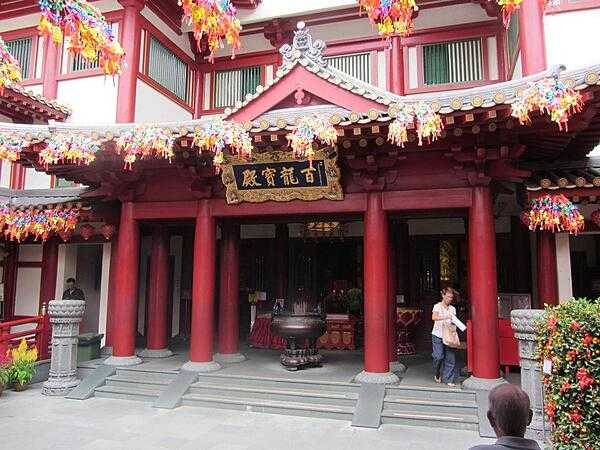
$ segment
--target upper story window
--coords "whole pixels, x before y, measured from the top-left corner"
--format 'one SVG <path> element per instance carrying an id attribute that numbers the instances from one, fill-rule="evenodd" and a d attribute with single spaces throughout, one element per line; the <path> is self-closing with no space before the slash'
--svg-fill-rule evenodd
<path id="1" fill-rule="evenodd" d="M 5 42 L 9 52 L 19 61 L 21 68 L 23 79 L 27 79 L 31 78 L 33 62 L 33 54 L 32 50 L 33 46 L 33 35 L 32 36 L 26 37 L 10 40 Z"/>
<path id="2" fill-rule="evenodd" d="M 153 36 L 150 36 L 148 50 L 148 61 L 147 76 L 166 89 L 180 99 L 188 103 L 190 102 L 191 73 L 189 67 L 185 62 Z"/>
<path id="3" fill-rule="evenodd" d="M 355 54 L 327 57 L 325 58 L 331 66 L 362 81 L 369 83 L 372 83 L 371 58 L 371 53 L 360 53 Z"/>
<path id="4" fill-rule="evenodd" d="M 243 102 L 247 94 L 255 92 L 257 86 L 261 84 L 262 76 L 262 66 L 252 66 L 228 70 L 216 71 L 214 75 L 214 91 L 213 108 L 217 109 L 220 108 L 232 107 L 238 102 Z"/>
<path id="5" fill-rule="evenodd" d="M 470 39 L 457 41 L 425 45 L 422 47 L 423 77 L 423 83 L 427 86 L 452 83 L 465 83 L 483 80 L 483 58 L 482 43 L 481 39 Z"/>
<path id="6" fill-rule="evenodd" d="M 516 55 L 519 49 L 519 24 L 518 11 L 512 14 L 511 19 L 507 33 L 507 47 L 509 62 L 512 63 L 516 59 Z"/>
<path id="7" fill-rule="evenodd" d="M 90 70 L 96 69 L 100 67 L 99 59 L 94 60 L 90 60 L 83 58 L 80 54 L 76 54 L 71 56 L 71 64 L 70 71 L 73 72 L 81 71 Z"/>

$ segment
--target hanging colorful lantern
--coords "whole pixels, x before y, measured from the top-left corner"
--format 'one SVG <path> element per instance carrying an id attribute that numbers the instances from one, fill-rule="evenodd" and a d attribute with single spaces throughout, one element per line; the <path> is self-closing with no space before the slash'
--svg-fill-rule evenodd
<path id="1" fill-rule="evenodd" d="M 503 21 L 504 26 L 508 29 L 511 20 L 512 14 L 519 10 L 524 0 L 496 0 L 501 10 Z M 541 5 L 543 10 L 549 7 L 560 6 L 560 0 L 538 0 Z"/>
<path id="2" fill-rule="evenodd" d="M 0 36 L 0 96 L 3 95 L 5 87 L 9 87 L 13 85 L 18 84 L 22 81 L 21 68 L 17 59 L 11 54 L 2 38 Z"/>
<path id="3" fill-rule="evenodd" d="M 103 224 L 100 228 L 101 235 L 107 240 L 110 240 L 114 234 L 116 230 L 116 226 L 112 224 Z"/>
<path id="4" fill-rule="evenodd" d="M 596 210 L 591 214 L 591 218 L 594 223 L 599 227 L 600 227 L 600 209 L 597 210 Z"/>
<path id="5" fill-rule="evenodd" d="M 395 32 L 403 36 L 409 35 L 413 29 L 413 13 L 419 10 L 415 0 L 359 0 L 360 9 L 366 12 L 372 24 L 377 26 L 378 32 L 381 36 L 387 39 Z"/>
<path id="6" fill-rule="evenodd" d="M 51 165 L 68 162 L 69 163 L 88 165 L 95 160 L 96 154 L 100 149 L 100 143 L 82 135 L 62 134 L 52 135 L 48 142 L 47 146 L 39 152 L 39 161 L 47 168 Z"/>
<path id="7" fill-rule="evenodd" d="M 236 17 L 236 10 L 231 1 L 232 0 L 180 0 L 179 5 L 183 7 L 184 18 L 193 27 L 193 31 L 198 47 L 201 48 L 201 42 L 204 36 L 206 36 L 210 53 L 209 61 L 213 62 L 215 53 L 218 49 L 223 47 L 223 39 L 232 47 L 232 56 L 236 55 L 234 51 L 240 48 L 240 41 L 241 23 Z"/>
<path id="8" fill-rule="evenodd" d="M 161 128 L 142 126 L 136 126 L 135 128 L 124 132 L 118 139 L 116 144 L 118 154 L 124 153 L 125 170 L 131 170 L 134 162 L 138 159 L 154 156 L 166 159 L 170 162 L 174 154 L 173 150 L 174 140 L 170 131 Z"/>
<path id="9" fill-rule="evenodd" d="M 62 42 L 63 35 L 69 39 L 68 49 L 71 53 L 80 55 L 91 62 L 99 60 L 99 64 L 106 75 L 115 75 L 120 73 L 125 54 L 121 46 L 115 37 L 111 26 L 106 21 L 99 9 L 92 5 L 86 0 L 39 0 L 42 15 L 37 29 L 48 38 L 52 39 L 55 44 Z"/>
<path id="10" fill-rule="evenodd" d="M 33 236 L 35 240 L 40 240 L 44 241 L 53 233 L 59 234 L 73 231 L 79 218 L 79 211 L 75 209 L 49 208 L 42 210 L 15 210 L 5 206 L 0 208 L 0 229 L 8 239 L 19 241 L 26 239 L 30 236 Z"/>
<path id="11" fill-rule="evenodd" d="M 287 135 L 288 144 L 292 149 L 294 157 L 304 159 L 308 159 L 312 167 L 312 160 L 314 159 L 317 142 L 325 146 L 332 146 L 336 144 L 338 136 L 335 128 L 327 119 L 317 116 L 312 117 L 303 117 L 299 119 L 294 130 Z"/>
<path id="12" fill-rule="evenodd" d="M 556 195 L 545 195 L 532 200 L 530 204 L 530 209 L 521 217 L 525 224 L 533 231 L 538 229 L 553 232 L 567 231 L 571 234 L 576 234 L 584 228 L 585 221 L 577 206 L 570 201 L 562 194 Z"/>
<path id="13" fill-rule="evenodd" d="M 199 148 L 202 151 L 209 151 L 214 154 L 213 163 L 216 173 L 220 173 L 220 167 L 224 162 L 224 150 L 227 146 L 232 153 L 244 158 L 250 157 L 252 153 L 252 141 L 246 130 L 239 124 L 235 122 L 223 121 L 217 120 L 202 128 L 195 131 L 192 136 L 192 145 Z"/>
<path id="14" fill-rule="evenodd" d="M 530 84 L 530 86 L 517 96 L 512 105 L 512 116 L 517 118 L 521 124 L 527 124 L 531 122 L 530 113 L 537 109 L 542 113 L 549 114 L 552 121 L 558 124 L 560 131 L 568 131 L 568 121 L 571 115 L 581 111 L 583 104 L 583 100 L 580 93 L 569 87 L 562 81 L 555 77 L 540 80 Z"/>
<path id="15" fill-rule="evenodd" d="M 388 141 L 403 148 L 408 139 L 408 134 L 407 129 L 413 126 L 416 128 L 419 146 L 423 145 L 424 140 L 430 143 L 440 137 L 444 127 L 441 116 L 434 111 L 430 104 L 424 102 L 420 102 L 416 104 L 405 104 L 400 106 L 397 111 L 395 120 L 389 125 L 388 136 Z"/>
<path id="16" fill-rule="evenodd" d="M 72 230 L 62 230 L 57 233 L 60 238 L 65 242 L 69 241 L 72 236 L 73 232 Z"/>
<path id="17" fill-rule="evenodd" d="M 82 238 L 86 241 L 90 239 L 95 233 L 95 229 L 92 225 L 88 224 L 84 224 L 79 227 L 79 232 Z"/>
<path id="18" fill-rule="evenodd" d="M 13 162 L 18 160 L 23 149 L 30 145 L 30 141 L 11 135 L 0 132 L 0 160 L 5 160 Z"/>

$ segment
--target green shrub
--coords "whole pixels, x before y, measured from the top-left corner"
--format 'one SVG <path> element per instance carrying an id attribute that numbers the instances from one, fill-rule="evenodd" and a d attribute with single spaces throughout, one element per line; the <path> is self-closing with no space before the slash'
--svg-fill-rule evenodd
<path id="1" fill-rule="evenodd" d="M 555 450 L 598 449 L 600 441 L 600 300 L 574 299 L 557 306 L 548 306 L 546 316 L 538 325 L 538 344 L 540 363 L 548 359 L 551 363 L 550 373 L 543 373 L 545 409 L 546 416 L 552 425 L 552 438 Z"/>

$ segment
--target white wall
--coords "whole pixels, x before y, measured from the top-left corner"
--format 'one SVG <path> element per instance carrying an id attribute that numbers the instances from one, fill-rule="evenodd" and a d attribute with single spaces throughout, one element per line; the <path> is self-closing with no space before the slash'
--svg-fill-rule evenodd
<path id="1" fill-rule="evenodd" d="M 555 236 L 557 267 L 557 274 L 559 302 L 563 302 L 573 297 L 571 269 L 570 244 L 570 236 L 566 233 L 557 233 Z"/>
<path id="2" fill-rule="evenodd" d="M 0 161 L 0 187 L 8 188 L 10 187 L 10 183 L 12 167 L 13 163 L 9 161 Z"/>
<path id="3" fill-rule="evenodd" d="M 182 33 L 181 35 L 176 34 L 172 29 L 163 22 L 149 9 L 146 7 L 142 10 L 141 14 L 160 31 L 173 43 L 180 49 L 187 54 L 190 58 L 194 59 L 194 54 L 191 49 L 190 42 L 186 33 Z"/>
<path id="4" fill-rule="evenodd" d="M 547 60 L 549 66 L 560 64 L 565 64 L 569 70 L 592 64 L 597 64 L 600 60 L 600 56 L 596 47 L 598 39 L 598 27 L 600 23 L 600 8 L 596 9 L 591 9 L 547 15 L 544 17 Z"/>
<path id="5" fill-rule="evenodd" d="M 26 168 L 25 184 L 24 185 L 25 189 L 49 189 L 51 186 L 51 176 L 43 172 L 39 172 L 32 168 Z"/>
<path id="6" fill-rule="evenodd" d="M 102 245 L 102 268 L 101 273 L 100 300 L 98 319 L 98 333 L 104 335 L 101 342 L 102 348 L 105 344 L 107 325 L 108 301 L 110 270 L 111 249 L 112 245 L 111 243 L 106 243 Z"/>
<path id="7" fill-rule="evenodd" d="M 61 102 L 67 104 L 73 111 L 68 120 L 70 122 L 85 124 L 108 123 L 114 123 L 116 118 L 117 93 L 118 77 L 114 78 L 101 75 L 97 76 L 59 81 L 58 86 L 57 99 Z"/>
<path id="8" fill-rule="evenodd" d="M 193 114 L 186 110 L 170 99 L 157 91 L 139 79 L 137 83 L 136 108 L 135 118 L 136 122 L 160 122 L 184 120 L 189 120 L 193 118 Z"/>

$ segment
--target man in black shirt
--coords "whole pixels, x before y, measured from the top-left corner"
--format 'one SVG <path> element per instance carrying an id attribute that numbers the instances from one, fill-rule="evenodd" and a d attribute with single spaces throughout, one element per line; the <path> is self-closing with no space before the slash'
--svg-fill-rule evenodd
<path id="1" fill-rule="evenodd" d="M 76 280 L 73 278 L 68 278 L 66 281 L 67 289 L 63 293 L 62 300 L 86 300 L 83 291 L 76 286 Z"/>

